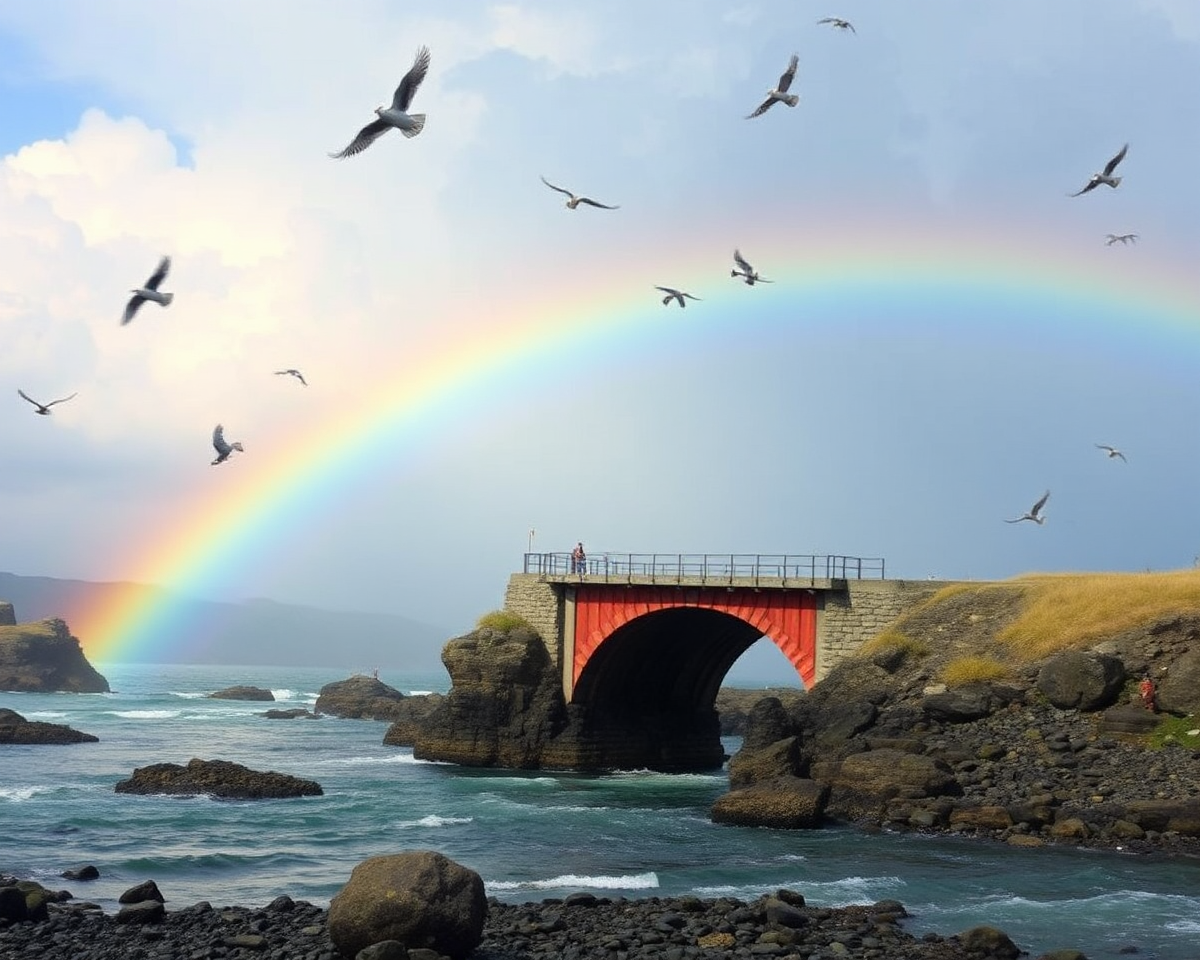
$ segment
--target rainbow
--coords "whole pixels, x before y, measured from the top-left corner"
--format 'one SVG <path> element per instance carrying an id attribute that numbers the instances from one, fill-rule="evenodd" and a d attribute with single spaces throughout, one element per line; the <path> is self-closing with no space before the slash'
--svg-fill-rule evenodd
<path id="1" fill-rule="evenodd" d="M 615 251 L 551 282 L 529 278 L 536 295 L 521 290 L 489 298 L 489 314 L 481 320 L 463 319 L 448 342 L 426 344 L 420 368 L 390 382 L 352 409 L 332 409 L 323 421 L 283 440 L 270 456 L 242 458 L 237 484 L 202 496 L 181 521 L 136 547 L 131 580 L 162 585 L 174 594 L 115 584 L 95 606 L 77 612 L 72 626 L 93 662 L 133 662 L 153 647 L 176 647 L 187 632 L 177 620 L 176 594 L 204 595 L 214 584 L 233 582 L 239 570 L 271 546 L 286 543 L 294 517 L 313 514 L 324 499 L 346 491 L 385 451 L 418 451 L 439 426 L 478 414 L 494 391 L 535 370 L 601 363 L 618 349 L 665 350 L 677 334 L 678 308 L 672 305 L 667 325 L 652 285 L 665 283 L 690 289 L 705 299 L 684 314 L 692 331 L 735 331 L 751 320 L 785 323 L 800 312 L 810 324 L 835 305 L 858 301 L 877 309 L 891 303 L 959 302 L 969 323 L 969 305 L 982 298 L 1041 308 L 1039 316 L 1087 317 L 1090 337 L 1145 342 L 1148 337 L 1166 338 L 1173 352 L 1200 353 L 1200 288 L 1191 267 L 1106 248 L 1100 238 L 1043 234 L 1031 240 L 1025 228 L 999 226 L 992 220 L 985 229 L 925 228 L 916 235 L 903 223 L 848 226 L 831 235 L 827 226 L 809 234 L 768 226 L 743 243 L 744 253 L 776 285 L 750 290 L 728 277 L 730 251 L 693 239 L 672 248 L 662 269 L 662 248 L 649 243 Z M 654 276 L 646 277 L 646 264 L 658 261 Z"/>

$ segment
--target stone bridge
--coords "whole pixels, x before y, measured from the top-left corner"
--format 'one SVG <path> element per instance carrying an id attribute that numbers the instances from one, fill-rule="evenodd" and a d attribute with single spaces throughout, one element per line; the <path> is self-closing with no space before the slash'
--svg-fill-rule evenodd
<path id="1" fill-rule="evenodd" d="M 523 616 L 539 631 L 561 676 L 565 702 L 587 704 L 607 700 L 680 699 L 696 706 L 711 705 L 724 676 L 739 657 L 764 635 L 771 639 L 792 664 L 806 688 L 819 681 L 839 659 L 850 654 L 908 609 L 944 584 L 932 581 L 887 580 L 883 560 L 836 556 L 696 555 L 609 555 L 587 558 L 585 570 L 575 570 L 568 554 L 526 554 L 524 572 L 510 577 L 504 607 Z"/>
<path id="2" fill-rule="evenodd" d="M 892 623 L 901 614 L 943 586 L 942 582 L 886 580 L 883 561 L 847 557 L 698 555 L 608 555 L 589 557 L 581 569 L 567 554 L 526 554 L 524 572 L 510 576 L 504 607 L 531 622 L 540 636 L 477 644 L 470 636 L 449 642 L 442 656 L 454 682 L 444 706 L 414 743 L 415 757 L 478 766 L 591 770 L 648 768 L 667 771 L 718 769 L 725 757 L 715 701 L 725 675 L 738 658 L 764 635 L 777 644 L 807 688 L 819 682 L 835 664 Z"/>

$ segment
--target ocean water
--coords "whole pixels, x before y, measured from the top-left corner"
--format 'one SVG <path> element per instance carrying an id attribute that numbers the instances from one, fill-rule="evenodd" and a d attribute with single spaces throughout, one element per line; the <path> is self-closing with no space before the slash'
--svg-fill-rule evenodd
<path id="1" fill-rule="evenodd" d="M 0 871 L 30 877 L 114 911 L 121 891 L 148 878 L 156 881 L 172 909 L 207 899 L 215 905 L 263 906 L 281 892 L 326 906 L 359 861 L 374 855 L 413 849 L 435 849 L 479 872 L 489 894 L 508 901 L 534 901 L 582 890 L 615 896 L 730 895 L 748 899 L 783 886 L 799 891 L 814 905 L 838 906 L 895 897 L 910 911 L 907 930 L 950 935 L 982 922 L 999 926 L 1032 956 L 1061 947 L 1081 948 L 1091 960 L 1120 957 L 1122 947 L 1137 946 L 1141 960 L 1200 959 L 1200 863 L 1066 848 L 1023 850 L 958 838 L 864 833 L 851 828 L 787 831 L 716 826 L 707 817 L 708 806 L 727 786 L 723 771 L 678 776 L 631 770 L 607 775 L 476 770 L 414 760 L 411 749 L 382 746 L 386 723 L 331 718 L 269 721 L 260 715 L 268 707 L 312 706 L 322 685 L 346 676 L 319 668 L 99 665 L 115 692 L 105 695 L 0 693 L 0 703 L 30 718 L 65 724 L 101 737 L 93 745 L 0 747 Z M 185 763 L 192 758 L 219 759 L 315 779 L 325 796 L 278 801 L 238 802 L 115 794 L 113 786 L 137 767 L 157 762 Z M 204 695 L 237 682 L 273 689 L 276 704 L 212 700 Z M 446 691 L 446 677 L 384 675 L 380 678 L 403 692 Z M 61 880 L 61 871 L 88 863 L 98 866 L 101 879 L 88 884 Z"/>

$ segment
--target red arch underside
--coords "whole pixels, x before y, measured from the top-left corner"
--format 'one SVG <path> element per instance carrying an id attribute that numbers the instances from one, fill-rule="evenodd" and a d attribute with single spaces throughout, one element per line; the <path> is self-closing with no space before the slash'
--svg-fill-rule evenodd
<path id="1" fill-rule="evenodd" d="M 684 588 L 653 586 L 621 586 L 581 584 L 575 590 L 575 635 L 573 657 L 573 683 L 577 683 L 585 665 L 607 638 L 623 625 L 636 618 L 657 611 L 683 607 L 704 608 L 731 615 L 750 624 L 772 639 L 797 670 L 806 687 L 811 687 L 815 679 L 817 596 L 802 590 L 755 590 L 751 588 Z"/>

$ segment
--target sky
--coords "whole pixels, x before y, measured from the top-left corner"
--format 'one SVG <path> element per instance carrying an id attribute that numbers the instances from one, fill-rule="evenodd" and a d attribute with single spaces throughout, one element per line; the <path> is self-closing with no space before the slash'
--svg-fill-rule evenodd
<path id="1" fill-rule="evenodd" d="M 658 553 L 832 554 L 883 558 L 895 578 L 997 579 L 1034 571 L 1177 569 L 1200 556 L 1200 178 L 1200 6 L 1192 0 L 836 0 L 499 3 L 274 0 L 181 2 L 50 0 L 0 6 L 0 568 L 17 574 L 152 583 L 209 600 L 254 598 L 400 614 L 459 631 L 496 606 L 526 550 Z M 390 97 L 422 44 L 433 61 L 411 107 L 429 118 L 416 138 L 390 131 L 357 157 L 331 159 Z M 164 255 L 172 256 L 169 308 L 148 303 L 123 327 L 123 304 Z M 799 103 L 747 119 L 796 52 Z M 1121 185 L 1069 198 L 1127 142 Z M 209 435 L 218 421 L 246 450 L 214 468 Z M 568 208 L 540 177 L 619 208 Z M 729 276 L 735 247 L 772 283 L 749 286 Z M 1009 524 L 1050 489 L 1045 525 Z M 656 285 L 685 288 L 700 301 L 663 306 Z M 16 390 L 44 400 L 79 394 L 40 417 Z M 855 33 L 816 22 L 829 15 L 851 20 Z M 1137 243 L 1107 245 L 1106 234 L 1137 233 Z M 1106 458 L 1098 443 L 1119 446 L 1128 462 Z M 275 370 L 300 368 L 308 387 Z"/>

